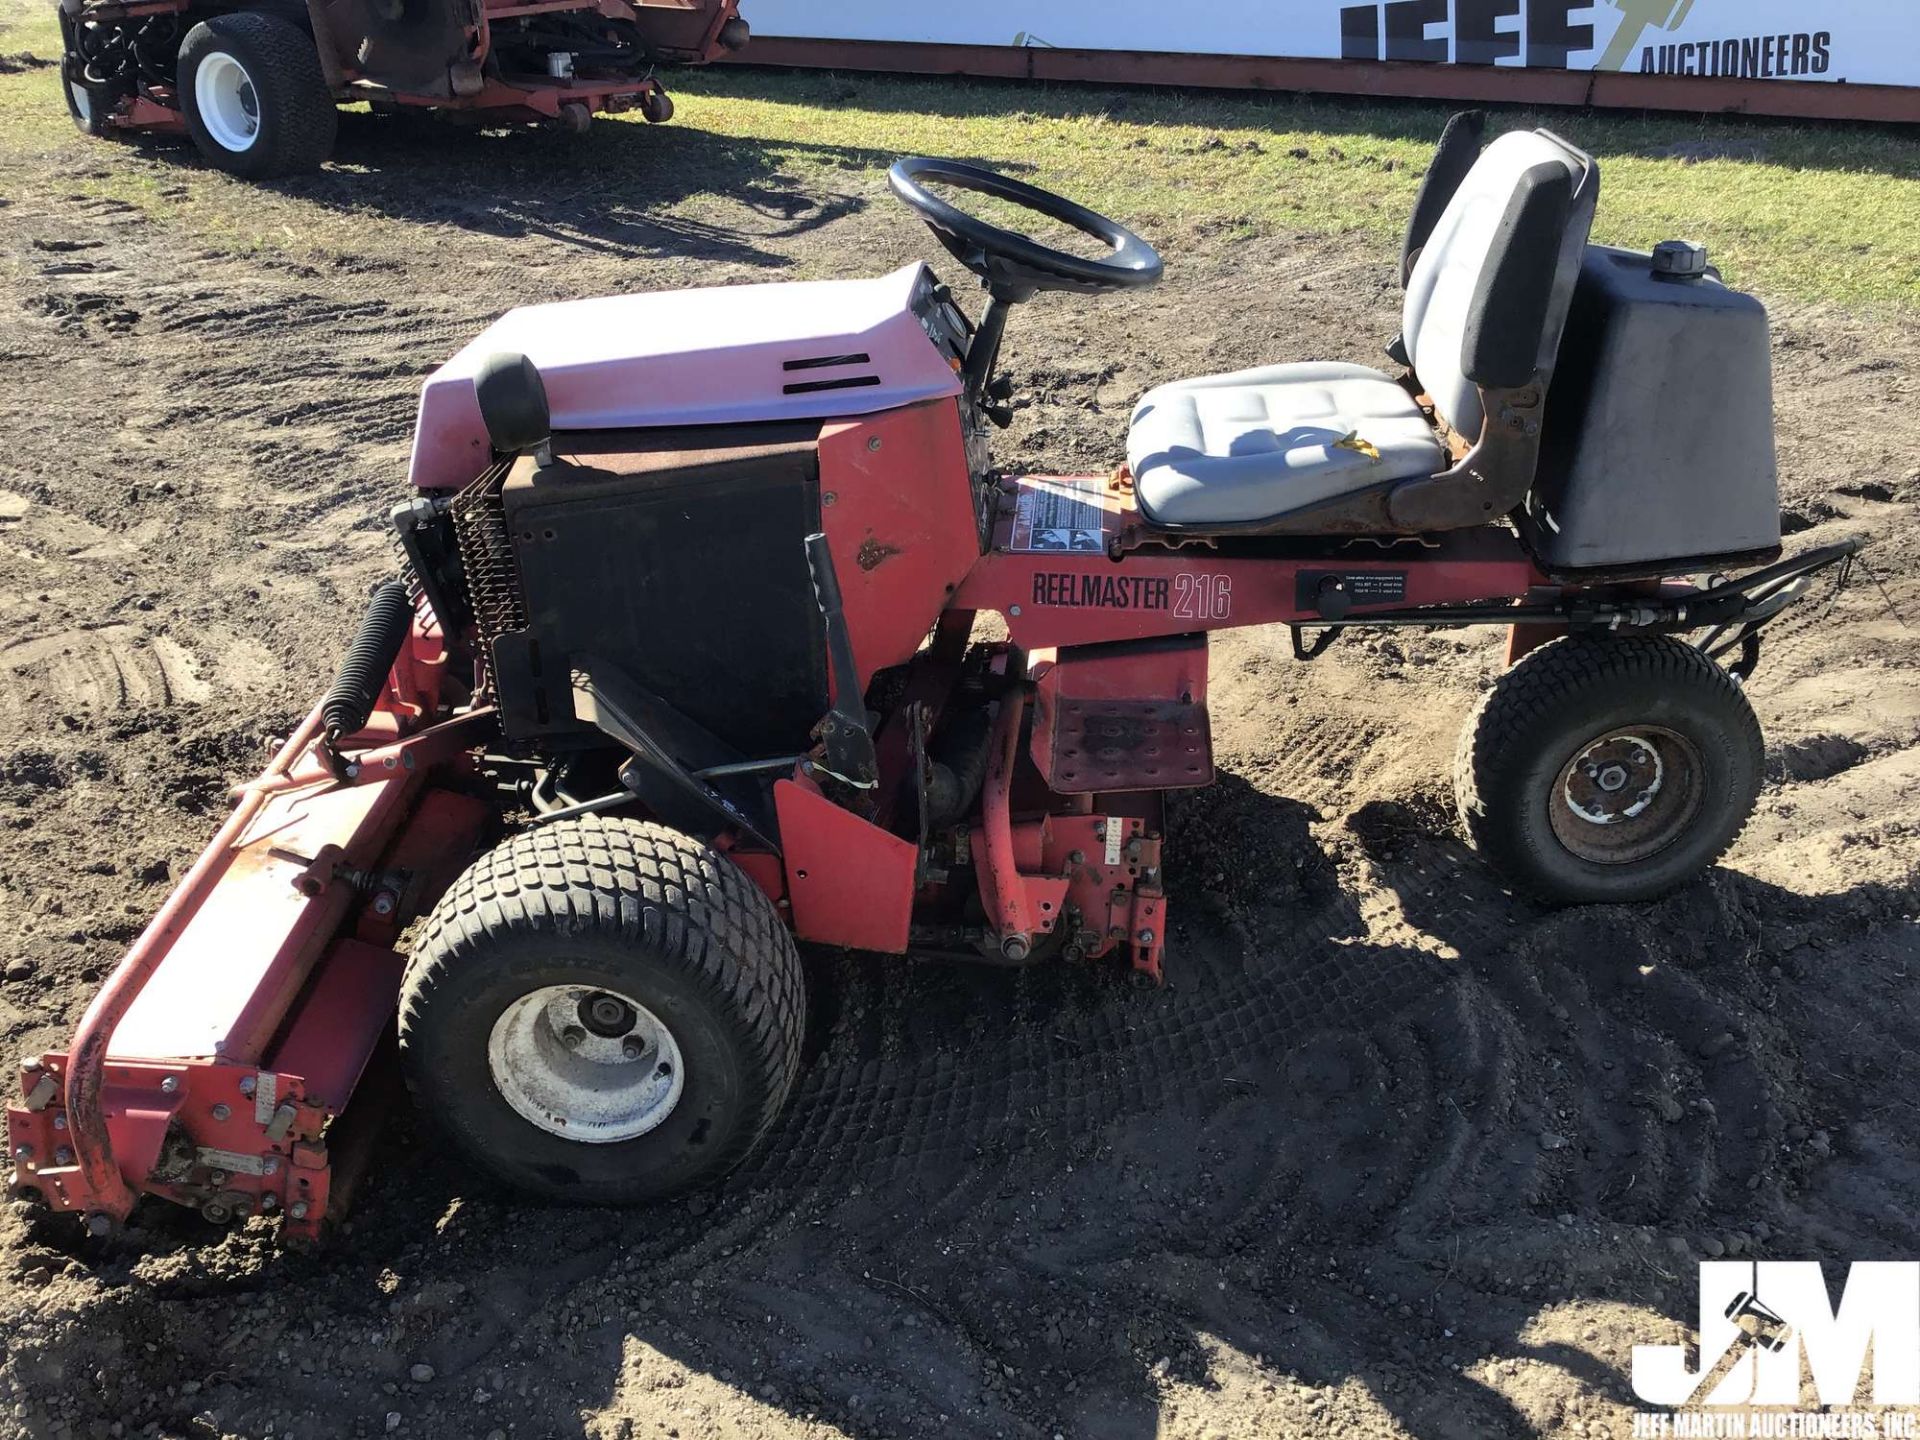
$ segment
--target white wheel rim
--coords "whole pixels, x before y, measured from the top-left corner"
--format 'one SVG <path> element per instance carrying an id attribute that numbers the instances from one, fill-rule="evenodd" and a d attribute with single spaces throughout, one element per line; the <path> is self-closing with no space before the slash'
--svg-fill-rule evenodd
<path id="1" fill-rule="evenodd" d="M 76 115 L 83 126 L 91 125 L 93 117 L 90 92 L 83 85 L 69 80 L 69 87 Z"/>
<path id="2" fill-rule="evenodd" d="M 531 992 L 509 1005 L 495 1021 L 487 1044 L 490 1075 L 500 1095 L 517 1114 L 545 1132 L 583 1143 L 608 1144 L 632 1139 L 658 1127 L 676 1107 L 685 1084 L 681 1052 L 670 1030 L 647 1008 L 625 996 L 592 986 L 549 986 Z"/>
<path id="3" fill-rule="evenodd" d="M 250 149 L 257 139 L 260 126 L 259 102 L 254 83 L 242 64 L 227 52 L 212 52 L 197 67 L 194 82 L 196 105 L 203 125 L 214 142 L 231 153 L 242 153 Z"/>

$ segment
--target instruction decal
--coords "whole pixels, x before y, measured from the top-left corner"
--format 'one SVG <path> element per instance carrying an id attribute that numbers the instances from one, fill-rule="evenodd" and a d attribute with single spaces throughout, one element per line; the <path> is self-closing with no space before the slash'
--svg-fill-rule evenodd
<path id="1" fill-rule="evenodd" d="M 1014 525 L 1009 550 L 1017 552 L 1103 553 L 1106 547 L 1106 508 L 1103 502 L 1106 481 L 1098 477 L 1028 479 L 1020 482 Z"/>
<path id="2" fill-rule="evenodd" d="M 1403 570 L 1370 569 L 1366 570 L 1301 570 L 1296 577 L 1296 604 L 1302 611 L 1320 611 L 1320 600 L 1329 589 L 1344 593 L 1350 605 L 1363 606 L 1405 603 L 1407 596 L 1408 571 Z"/>
<path id="3" fill-rule="evenodd" d="M 1360 571 L 1347 574 L 1341 578 L 1357 604 L 1396 603 L 1406 600 L 1407 578 L 1405 571 Z"/>

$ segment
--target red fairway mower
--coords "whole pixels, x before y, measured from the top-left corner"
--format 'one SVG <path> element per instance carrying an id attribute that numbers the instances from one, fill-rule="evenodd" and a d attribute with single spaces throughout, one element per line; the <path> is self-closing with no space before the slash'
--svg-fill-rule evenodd
<path id="1" fill-rule="evenodd" d="M 28 1059 L 9 1122 L 16 1186 L 106 1232 L 149 1193 L 223 1220 L 277 1211 L 291 1240 L 312 1240 L 344 1194 L 348 1102 L 398 1014 L 399 1054 L 418 1103 L 453 1143 L 519 1188 L 568 1201 L 640 1201 L 713 1179 L 740 1161 L 775 1121 L 796 1073 L 806 998 L 797 942 L 1028 965 L 1119 959 L 1157 979 L 1169 928 L 1162 853 L 1167 792 L 1208 784 L 1207 632 L 1284 623 L 1305 659 L 1348 626 L 1511 626 L 1513 663 L 1467 729 L 1457 779 L 1468 836 L 1518 887 L 1551 902 L 1637 901 L 1697 877 L 1741 830 L 1760 784 L 1761 735 L 1743 693 L 1767 623 L 1858 547 L 1848 542 L 1780 562 L 1765 314 L 1680 243 L 1644 255 L 1587 244 L 1599 176 L 1593 160 L 1546 132 L 1507 134 L 1482 150 L 1476 116 L 1451 124 L 1408 229 L 1400 379 L 1355 365 L 1286 365 L 1160 386 L 1133 413 L 1125 466 L 1098 477 L 1003 475 L 985 445 L 1012 392 L 996 361 L 1009 308 L 1049 289 L 1092 294 L 1154 283 L 1160 258 L 1123 226 L 1035 188 L 954 161 L 901 160 L 891 182 L 988 294 L 976 322 L 924 265 L 874 279 L 629 296 L 511 311 L 426 383 L 412 465 L 413 497 L 393 512 L 408 569 L 378 590 L 332 691 L 287 743 L 97 997 L 68 1052 Z M 1063 253 L 954 209 L 933 186 L 985 192 L 1094 236 L 1104 258 Z M 1003 617 L 1008 641 L 974 639 L 982 611 Z"/>
<path id="2" fill-rule="evenodd" d="M 660 63 L 703 63 L 746 44 L 749 32 L 734 0 L 238 0 L 60 0 L 64 92 L 74 124 L 90 136 L 141 132 L 186 133 L 215 166 L 253 179 L 317 169 L 332 151 L 339 103 L 362 101 L 381 113 L 437 111 L 450 118 L 492 125 L 553 122 L 582 133 L 596 114 L 638 109 L 651 123 L 669 120 L 674 105 L 654 73 Z"/>

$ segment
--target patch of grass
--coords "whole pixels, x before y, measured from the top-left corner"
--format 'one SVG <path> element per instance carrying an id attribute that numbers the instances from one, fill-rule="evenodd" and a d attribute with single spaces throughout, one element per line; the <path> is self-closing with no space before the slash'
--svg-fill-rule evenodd
<path id="1" fill-rule="evenodd" d="M 794 169 L 867 168 L 900 153 L 977 157 L 1146 228 L 1186 225 L 1250 234 L 1357 232 L 1396 241 L 1450 106 L 1416 102 L 1366 102 L 1310 96 L 1174 92 L 852 75 L 712 70 L 677 76 L 683 122 L 786 150 Z M 1920 135 L 1891 127 L 1629 116 L 1598 112 L 1509 110 L 1494 116 L 1493 130 L 1545 125 L 1598 155 L 1604 171 L 1596 240 L 1644 248 L 1665 237 L 1705 242 L 1731 283 L 1801 299 L 1920 307 Z"/>
<path id="2" fill-rule="evenodd" d="M 1437 104 L 1222 92 L 1184 92 L 719 68 L 671 76 L 681 107 L 674 128 L 647 134 L 604 123 L 586 145 L 513 144 L 486 155 L 431 151 L 412 184 L 429 185 L 435 168 L 464 193 L 513 195 L 515 166 L 578 167 L 582 184 L 663 218 L 687 215 L 776 173 L 793 187 L 880 201 L 886 164 L 902 153 L 952 154 L 1002 166 L 1133 224 L 1172 247 L 1194 231 L 1244 238 L 1360 232 L 1388 249 L 1398 237 L 1449 107 Z M 1920 310 L 1920 136 L 1894 128 L 1514 110 L 1497 114 L 1495 129 L 1545 124 L 1599 155 L 1604 169 L 1597 240 L 1642 247 L 1672 236 L 1704 241 L 1730 282 L 1771 297 Z M 302 186 L 251 187 L 191 162 L 159 165 L 128 160 L 124 149 L 76 136 L 67 120 L 55 68 L 0 74 L 0 193 L 52 188 L 120 200 L 222 248 L 293 251 L 352 242 L 355 173 L 330 177 L 328 204 L 316 204 Z M 58 32 L 49 0 L 0 0 L 0 54 L 58 55 Z"/>
<path id="3" fill-rule="evenodd" d="M 62 50 L 55 6 L 26 0 L 0 0 L 0 57 L 9 57 L 8 73 L 0 73 L 0 168 L 0 194 L 10 194 L 42 178 L 51 162 L 50 149 L 71 138 L 77 139 L 60 93 L 57 63 L 31 67 L 26 60 L 57 62 Z"/>
<path id="4" fill-rule="evenodd" d="M 0 0 L 0 54 L 11 54 L 24 51 L 48 58 L 57 56 L 60 48 L 59 27 L 55 5 L 37 0 Z"/>

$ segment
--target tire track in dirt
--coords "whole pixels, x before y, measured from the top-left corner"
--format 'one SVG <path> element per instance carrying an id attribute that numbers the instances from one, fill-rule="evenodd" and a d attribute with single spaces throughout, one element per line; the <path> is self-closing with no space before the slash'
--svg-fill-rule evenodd
<path id="1" fill-rule="evenodd" d="M 764 1354 L 756 1381 L 782 1394 L 900 1417 L 938 1406 L 968 1433 L 1043 1433 L 1065 1413 L 1022 1405 L 1005 1371 L 1050 1373 L 1052 1352 L 1015 1313 L 1037 1286 L 1067 1287 L 1090 1313 L 1150 1316 L 1121 1346 L 1102 1335 L 1081 1416 L 1153 1413 L 1152 1352 L 1185 1351 L 1176 1365 L 1200 1365 L 1194 1337 L 1221 1323 L 1219 1296 L 1193 1277 L 1223 1263 L 1258 1296 L 1294 1285 L 1303 1245 L 1359 1256 L 1381 1236 L 1395 1253 L 1373 1264 L 1396 1275 L 1325 1297 L 1312 1324 L 1229 1328 L 1241 1349 L 1306 1343 L 1298 1330 L 1321 1327 L 1327 1355 L 1350 1354 L 1357 1334 L 1394 1353 L 1394 1331 L 1411 1329 L 1435 1345 L 1484 1303 L 1517 1316 L 1561 1291 L 1536 1252 L 1561 1242 L 1554 1210 L 1578 1211 L 1586 1227 L 1606 1227 L 1623 1263 L 1644 1263 L 1650 1240 L 1625 1227 L 1692 1222 L 1720 1186 L 1740 1184 L 1752 1171 L 1711 1155 L 1737 1096 L 1773 1084 L 1734 1061 L 1708 1086 L 1690 1042 L 1729 1013 L 1690 980 L 1646 998 L 1593 986 L 1556 962 L 1531 970 L 1527 948 L 1557 949 L 1549 920 L 1518 953 L 1495 956 L 1416 998 L 1400 1021 L 1363 1005 L 1364 1025 L 1343 1031 L 1328 1006 L 1301 1033 L 1279 1037 L 1258 1017 L 1223 1043 L 1211 1015 L 1247 998 L 1228 984 L 1184 1015 L 1183 1050 L 1225 1057 L 1256 1090 L 1223 1096 L 1193 1082 L 1200 1066 L 1165 1072 L 1158 1027 L 1137 1017 L 1100 1103 L 1076 1094 L 1077 1060 L 1015 1061 L 1003 1091 L 975 1080 L 955 1053 L 848 1056 L 883 1073 L 850 1078 L 832 1059 L 818 1063 L 779 1143 L 807 1155 L 777 1157 L 722 1198 L 699 1239 L 648 1261 L 653 1279 L 701 1298 L 698 1317 L 644 1325 L 654 1344 L 719 1365 L 749 1314 L 771 1315 L 796 1334 L 880 1336 L 849 1370 L 832 1340 Z M 1623 1088 L 1641 1067 L 1660 1072 L 1659 1097 L 1708 1090 L 1721 1109 L 1657 1122 Z M 1041 1126 L 1021 1126 L 1019 1097 L 1033 1092 L 1049 1122 L 1085 1139 L 1065 1163 Z M 1441 1290 L 1467 1275 L 1476 1294 L 1455 1295 L 1410 1328 L 1399 1295 Z M 982 1281 L 967 1256 L 996 1248 L 1028 1281 Z M 965 1029 L 972 1017 L 911 984 L 911 1008 Z M 1618 973 L 1639 973 L 1636 924 L 1619 936 Z M 1495 1429 L 1511 1427 L 1512 1415 L 1466 1394 L 1456 1397 Z M 1570 1056 L 1592 1056 L 1571 1079 L 1531 1088 Z M 1310 919 L 1282 942 L 1331 950 Z M 821 1282 L 820 1228 L 840 1264 L 832 1285 Z M 1003 1246 L 1041 1211 L 1031 1254 Z M 1492 1230 L 1462 1264 L 1446 1242 Z M 750 1280 L 727 1281 L 742 1249 L 757 1256 Z M 1515 1194 L 1538 1216 L 1513 1235 Z M 994 1040 L 1036 1043 L 1010 1019 Z M 1224 948 L 1218 935 L 1190 942 L 1202 957 Z"/>
<path id="2" fill-rule="evenodd" d="M 31 640 L 19 639 L 0 646 L 0 667 L 12 673 L 10 682 L 0 697 L 0 725 L 27 707 L 45 698 L 62 705 L 95 712 L 204 703 L 212 693 L 192 652 L 168 637 L 144 637 L 129 624 L 108 624 L 94 630 L 57 631 Z"/>

